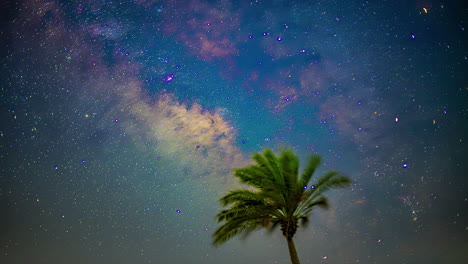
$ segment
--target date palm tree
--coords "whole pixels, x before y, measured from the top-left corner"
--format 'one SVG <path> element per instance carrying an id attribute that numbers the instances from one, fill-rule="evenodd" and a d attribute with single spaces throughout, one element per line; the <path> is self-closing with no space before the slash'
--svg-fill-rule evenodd
<path id="1" fill-rule="evenodd" d="M 277 157 L 270 149 L 266 149 L 261 153 L 255 153 L 252 157 L 256 164 L 234 170 L 234 175 L 249 187 L 243 189 L 233 190 L 219 200 L 222 206 L 227 208 L 222 210 L 217 216 L 218 222 L 223 223 L 213 234 L 213 245 L 218 246 L 236 235 L 246 236 L 261 227 L 272 230 L 279 226 L 287 242 L 292 264 L 300 264 L 293 238 L 300 224 L 305 226 L 309 221 L 309 214 L 314 208 L 319 207 L 328 208 L 327 198 L 322 195 L 329 188 L 345 187 L 351 184 L 351 180 L 336 171 L 327 172 L 312 185 L 308 185 L 321 160 L 320 156 L 314 155 L 310 158 L 303 172 L 299 175 L 299 160 L 292 150 L 287 149 L 282 151 Z"/>

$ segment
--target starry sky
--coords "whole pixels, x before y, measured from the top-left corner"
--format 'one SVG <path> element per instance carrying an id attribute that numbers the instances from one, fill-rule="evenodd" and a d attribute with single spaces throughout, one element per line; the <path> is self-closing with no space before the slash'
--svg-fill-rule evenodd
<path id="1" fill-rule="evenodd" d="M 0 263 L 16 263 L 170 263 L 179 264 L 290 263 L 286 242 L 278 231 L 272 235 L 260 230 L 245 240 L 234 239 L 216 249 L 211 246 L 213 232 L 216 228 L 215 216 L 221 208 L 217 201 L 226 191 L 240 187 L 230 171 L 250 164 L 252 152 L 290 147 L 304 160 L 313 153 L 321 154 L 324 161 L 319 174 L 335 168 L 354 180 L 351 188 L 329 191 L 330 209 L 313 211 L 309 228 L 298 230 L 296 245 L 302 263 L 377 263 L 381 264 L 468 263 L 468 137 L 468 51 L 466 47 L 468 7 L 461 1 L 397 0 L 363 1 L 261 1 L 149 0 L 119 1 L 97 0 L 63 1 L 27 0 L 20 2 L 5 0 L 0 7 Z"/>

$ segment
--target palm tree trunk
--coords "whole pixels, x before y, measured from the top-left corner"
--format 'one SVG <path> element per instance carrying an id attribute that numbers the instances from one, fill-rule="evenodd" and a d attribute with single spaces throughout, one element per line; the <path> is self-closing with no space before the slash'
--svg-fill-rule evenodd
<path id="1" fill-rule="evenodd" d="M 300 263 L 295 246 L 294 242 L 292 238 L 287 238 L 288 247 L 292 264 L 300 264 Z"/>

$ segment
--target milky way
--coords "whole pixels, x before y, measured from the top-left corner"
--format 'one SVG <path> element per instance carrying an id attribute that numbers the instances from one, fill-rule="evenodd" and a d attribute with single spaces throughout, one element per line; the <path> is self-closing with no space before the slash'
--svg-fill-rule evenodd
<path id="1" fill-rule="evenodd" d="M 232 169 L 249 165 L 252 152 L 290 147 L 304 160 L 312 153 L 322 154 L 324 162 L 321 171 L 337 169 L 354 180 L 351 188 L 330 193 L 331 209 L 314 211 L 308 228 L 298 232 L 296 244 L 302 263 L 468 263 L 467 169 L 468 79 L 468 53 L 465 42 L 468 10 L 460 4 L 431 1 L 384 2 L 282 1 L 211 1 L 141 0 L 128 2 L 92 1 L 26 1 L 20 2 L 6 1 L 1 5 L 0 208 L 0 263 L 289 263 L 287 247 L 281 236 L 260 231 L 243 241 L 235 239 L 218 248 L 211 247 L 213 230 L 218 226 L 214 217 L 220 208 L 216 200 L 228 190 L 240 186 L 231 174 Z"/>

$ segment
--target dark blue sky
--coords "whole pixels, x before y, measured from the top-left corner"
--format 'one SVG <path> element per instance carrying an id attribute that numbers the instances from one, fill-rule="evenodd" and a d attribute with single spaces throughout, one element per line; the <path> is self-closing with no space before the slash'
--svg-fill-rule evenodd
<path id="1" fill-rule="evenodd" d="M 302 263 L 466 263 L 468 242 L 467 189 L 468 53 L 465 42 L 468 10 L 461 2 L 431 1 L 214 1 L 137 0 L 130 2 L 110 1 L 4 1 L 1 6 L 0 117 L 0 263 L 289 263 L 286 243 L 280 234 L 267 234 L 261 230 L 244 241 L 235 239 L 218 248 L 211 247 L 211 236 L 216 227 L 215 216 L 220 209 L 217 200 L 227 191 L 239 186 L 231 173 L 232 169 L 248 165 L 253 152 L 290 146 L 303 160 L 313 153 L 322 154 L 324 163 L 319 173 L 336 168 L 355 181 L 350 189 L 329 192 L 331 209 L 313 211 L 310 226 L 297 234 L 296 245 Z"/>

